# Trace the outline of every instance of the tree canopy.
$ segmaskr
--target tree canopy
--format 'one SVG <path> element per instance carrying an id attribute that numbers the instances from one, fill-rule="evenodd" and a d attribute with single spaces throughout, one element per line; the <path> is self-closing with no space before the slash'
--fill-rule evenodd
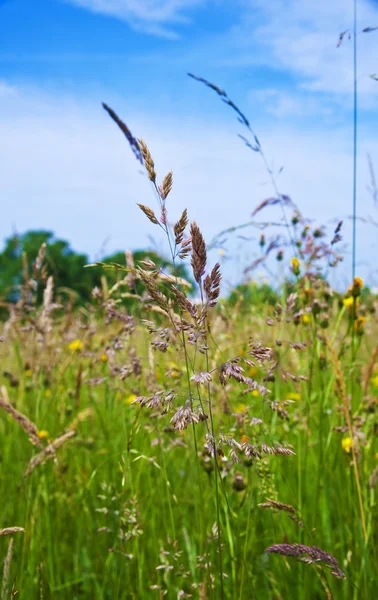
<path id="1" fill-rule="evenodd" d="M 125 276 L 124 272 L 114 269 L 104 269 L 100 266 L 85 268 L 90 262 L 88 255 L 75 252 L 66 240 L 57 239 L 52 231 L 37 230 L 11 236 L 6 240 L 4 248 L 0 254 L 0 298 L 7 302 L 15 303 L 19 299 L 21 286 L 25 277 L 25 267 L 31 274 L 38 252 L 44 242 L 46 246 L 44 262 L 46 266 L 48 275 L 52 275 L 54 279 L 54 287 L 57 293 L 63 290 L 73 290 L 80 304 L 90 299 L 93 288 L 101 285 L 101 277 L 105 275 L 109 286 Z M 132 253 L 135 265 L 148 257 L 153 260 L 157 267 L 165 271 L 183 278 L 190 280 L 187 268 L 184 264 L 174 265 L 168 260 L 154 251 L 138 250 Z M 101 259 L 105 263 L 126 264 L 125 253 L 120 251 Z M 135 286 L 135 293 L 142 294 L 144 290 L 143 282 L 137 280 Z M 44 288 L 40 287 L 37 298 L 41 301 Z"/>

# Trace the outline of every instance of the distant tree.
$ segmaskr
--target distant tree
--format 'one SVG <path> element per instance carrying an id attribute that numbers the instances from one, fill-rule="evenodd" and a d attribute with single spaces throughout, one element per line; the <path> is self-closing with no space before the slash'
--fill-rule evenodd
<path id="1" fill-rule="evenodd" d="M 0 253 L 0 294 L 7 302 L 17 302 L 20 295 L 20 287 L 24 279 L 23 262 L 23 255 L 30 274 L 32 270 L 32 266 L 43 243 L 46 243 L 45 262 L 49 275 L 54 276 L 54 289 L 67 288 L 74 290 L 80 299 L 84 301 L 90 298 L 91 291 L 95 285 L 99 285 L 101 272 L 100 268 L 90 269 L 84 268 L 88 261 L 88 257 L 84 254 L 80 254 L 73 251 L 68 242 L 64 240 L 56 239 L 52 231 L 29 231 L 21 235 L 15 235 L 7 239 L 4 250 Z M 41 285 L 38 294 L 38 300 L 42 299 L 43 289 Z"/>
<path id="2" fill-rule="evenodd" d="M 57 239 L 51 231 L 39 230 L 41 231 L 29 231 L 21 235 L 16 234 L 7 239 L 3 250 L 0 254 L 0 298 L 8 302 L 16 303 L 20 297 L 22 285 L 25 277 L 24 268 L 26 263 L 29 274 L 32 275 L 33 266 L 42 244 L 46 242 L 45 261 L 48 275 L 52 275 L 54 279 L 54 289 L 58 294 L 63 290 L 71 290 L 76 294 L 78 303 L 90 300 L 92 291 L 95 286 L 101 286 L 101 277 L 105 276 L 110 287 L 119 280 L 125 277 L 126 272 L 115 269 L 105 269 L 100 266 L 84 268 L 90 262 L 86 254 L 76 253 L 65 240 Z M 139 250 L 133 253 L 135 266 L 148 257 L 163 271 L 191 281 L 186 267 L 182 262 L 175 266 L 168 260 L 153 251 Z M 115 263 L 126 266 L 125 252 L 117 252 L 105 258 L 102 262 L 109 263 Z M 123 290 L 133 292 L 141 296 L 144 291 L 144 284 L 139 280 L 135 281 L 135 290 Z M 41 302 L 43 297 L 43 285 L 39 285 L 37 292 L 37 302 Z M 126 298 L 123 303 L 128 307 L 135 303 L 131 300 Z"/>
<path id="3" fill-rule="evenodd" d="M 238 310 L 242 312 L 250 311 L 254 307 L 268 304 L 274 306 L 279 300 L 279 295 L 268 283 L 258 283 L 253 281 L 238 285 L 231 291 L 226 301 L 228 303 L 232 306 L 238 306 Z"/>

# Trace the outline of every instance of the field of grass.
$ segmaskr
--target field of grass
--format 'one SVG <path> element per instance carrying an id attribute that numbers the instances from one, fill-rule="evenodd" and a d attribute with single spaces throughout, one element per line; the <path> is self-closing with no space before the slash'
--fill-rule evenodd
<path id="1" fill-rule="evenodd" d="M 293 259 L 287 273 L 291 288 L 283 285 L 281 302 L 276 306 L 218 300 L 219 270 L 208 268 L 204 241 L 197 225 L 190 225 L 191 249 L 180 232 L 187 226 L 186 216 L 174 230 L 173 255 L 190 250 L 194 277 L 200 290 L 199 303 L 185 295 L 185 283 L 160 274 L 147 262 L 120 275 L 120 285 L 95 290 L 92 304 L 80 309 L 54 305 L 53 282 L 42 269 L 43 249 L 35 264 L 33 280 L 25 281 L 20 299 L 2 325 L 0 348 L 1 379 L 0 408 L 0 556 L 4 566 L 1 600 L 16 596 L 27 599 L 67 599 L 206 598 L 259 599 L 374 598 L 377 585 L 377 507 L 375 488 L 378 473 L 377 434 L 378 363 L 376 298 L 364 294 L 363 283 L 358 277 L 344 296 L 332 291 L 325 280 L 310 274 L 300 259 Z M 122 306 L 122 294 L 132 289 L 135 276 L 141 278 L 148 291 L 129 315 Z M 43 306 L 34 305 L 33 292 L 38 281 L 46 287 Z"/>
<path id="2" fill-rule="evenodd" d="M 168 219 L 167 200 L 173 183 L 170 172 L 158 186 L 154 163 L 146 144 L 136 141 L 111 109 L 106 107 L 142 160 L 157 197 L 159 214 L 145 204 L 138 205 L 151 223 L 165 234 L 173 266 L 188 258 L 196 290 L 190 294 L 188 282 L 144 259 L 136 266 L 129 251 L 124 265 L 103 265 L 102 287 L 93 289 L 92 301 L 79 307 L 55 286 L 46 264 L 44 244 L 29 270 L 25 256 L 24 278 L 16 303 L 1 302 L 6 319 L 0 324 L 0 558 L 4 561 L 0 599 L 89 599 L 123 600 L 148 598 L 251 599 L 374 599 L 377 586 L 377 504 L 375 492 L 378 477 L 377 410 L 378 387 L 377 300 L 359 277 L 351 277 L 351 286 L 341 294 L 330 288 L 325 274 L 340 261 L 334 247 L 340 240 L 340 222 L 328 243 L 322 228 L 312 230 L 295 208 L 289 224 L 287 198 L 281 195 L 260 204 L 255 214 L 269 204 L 280 204 L 290 240 L 282 245 L 261 235 L 259 264 L 276 252 L 276 268 L 284 277 L 276 300 L 272 289 L 249 282 L 226 298 L 220 295 L 221 268 L 209 263 L 206 244 L 199 226 L 184 213 L 173 226 Z M 109 267 L 120 274 L 116 285 L 106 278 Z M 264 156 L 256 136 L 254 150 Z"/>

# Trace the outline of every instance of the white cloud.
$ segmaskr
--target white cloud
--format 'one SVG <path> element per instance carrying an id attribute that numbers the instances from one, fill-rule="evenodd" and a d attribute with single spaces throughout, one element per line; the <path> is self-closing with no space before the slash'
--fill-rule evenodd
<path id="1" fill-rule="evenodd" d="M 231 29 L 228 47 L 231 52 L 227 60 L 229 64 L 265 64 L 298 78 L 297 84 L 300 89 L 315 92 L 325 92 L 340 96 L 350 96 L 353 84 L 352 53 L 352 40 L 345 39 L 340 48 L 336 48 L 339 33 L 353 27 L 353 3 L 342 0 L 319 0 L 315 2 L 303 0 L 241 0 L 242 10 L 240 22 Z M 378 31 L 370 34 L 358 34 L 358 45 L 359 91 L 362 107 L 371 108 L 376 105 L 378 97 L 378 86 L 368 75 L 376 71 L 375 57 L 378 53 Z M 374 3 L 370 0 L 358 0 L 358 32 L 365 27 L 378 25 L 378 3 Z"/>
<path id="2" fill-rule="evenodd" d="M 1 97 L 10 96 L 14 96 L 16 93 L 16 89 L 5 82 L 4 82 L 0 80 L 0 99 Z"/>
<path id="3" fill-rule="evenodd" d="M 118 18 L 127 22 L 135 28 L 140 29 L 146 32 L 167 37 L 176 37 L 176 33 L 171 29 L 166 26 L 168 25 L 188 22 L 187 11 L 201 4 L 204 5 L 204 0 L 65 0 L 68 2 L 96 13 L 102 14 Z"/>
<path id="4" fill-rule="evenodd" d="M 320 115 L 325 123 L 328 121 L 334 125 L 337 116 L 335 106 L 331 103 L 327 103 L 313 95 L 307 94 L 301 94 L 296 91 L 288 92 L 275 88 L 267 88 L 265 89 L 259 89 L 251 91 L 249 95 L 249 99 L 251 103 L 256 101 L 264 105 L 264 110 L 268 113 L 279 119 L 285 118 L 286 119 L 309 117 L 316 115 Z"/>
<path id="5" fill-rule="evenodd" d="M 2 132 L 0 193 L 3 208 L 0 226 L 0 239 L 10 235 L 15 226 L 20 232 L 33 228 L 51 228 L 60 236 L 70 240 L 74 248 L 96 256 L 104 240 L 109 238 L 106 250 L 147 247 L 149 234 L 162 241 L 158 228 L 146 221 L 136 204 L 141 202 L 155 208 L 155 200 L 147 178 L 140 176 L 140 169 L 121 133 L 96 101 L 90 98 L 81 103 L 60 94 L 49 95 L 39 90 L 19 88 L 16 97 L 0 96 L 0 128 Z M 153 111 L 148 116 L 125 108 L 122 100 L 108 102 L 128 123 L 135 136 L 142 136 L 149 145 L 161 178 L 172 168 L 174 176 L 174 187 L 168 203 L 171 220 L 177 218 L 186 206 L 191 217 L 199 222 L 208 240 L 222 229 L 247 221 L 252 209 L 263 199 L 273 194 L 268 179 L 257 154 L 249 152 L 236 137 L 222 131 L 222 127 L 201 119 L 168 117 Z M 262 140 L 267 156 L 273 158 L 277 166 L 286 166 L 279 179 L 280 191 L 291 195 L 306 216 L 312 217 L 319 223 L 351 213 L 351 140 L 348 130 L 323 131 L 286 129 L 273 125 L 265 130 Z M 369 182 L 365 151 L 369 150 L 376 165 L 378 160 L 378 142 L 371 136 L 361 148 L 358 204 L 360 215 L 374 214 L 373 202 L 365 187 Z M 359 257 L 367 261 L 373 255 L 374 231 L 359 226 Z M 236 260 L 226 273 L 234 279 L 256 249 L 256 244 L 243 244 Z M 243 233 L 257 236 L 254 230 Z"/>

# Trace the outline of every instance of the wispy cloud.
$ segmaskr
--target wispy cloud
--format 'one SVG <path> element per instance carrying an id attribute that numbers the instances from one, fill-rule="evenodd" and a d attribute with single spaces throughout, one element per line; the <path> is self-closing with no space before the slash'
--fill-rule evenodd
<path id="1" fill-rule="evenodd" d="M 353 28 L 352 2 L 348 3 L 343 0 L 320 0 L 313 2 L 297 0 L 243 0 L 240 22 L 231 28 L 228 43 L 228 64 L 239 65 L 255 64 L 265 65 L 297 78 L 296 86 L 304 91 L 331 93 L 336 96 L 344 96 L 350 94 L 353 74 L 352 65 L 352 43 L 346 39 L 340 48 L 336 48 L 339 32 Z M 377 69 L 374 58 L 378 51 L 378 31 L 370 34 L 359 33 L 358 40 L 359 92 L 365 106 L 369 108 L 376 104 L 378 96 L 378 87 L 368 76 Z M 378 3 L 368 0 L 358 0 L 358 28 L 359 32 L 365 27 L 377 25 L 378 19 Z"/>
<path id="2" fill-rule="evenodd" d="M 76 249 L 90 252 L 94 257 L 106 237 L 110 239 L 107 251 L 128 247 L 135 248 L 148 246 L 147 232 L 156 235 L 157 228 L 147 223 L 136 205 L 139 200 L 154 207 L 154 196 L 149 197 L 149 181 L 140 175 L 140 169 L 123 137 L 100 107 L 88 96 L 80 101 L 29 87 L 16 89 L 16 96 L 0 96 L 0 128 L 2 132 L 0 193 L 4 206 L 0 227 L 0 238 L 10 234 L 14 226 L 21 231 L 31 228 L 52 228 L 60 236 L 70 239 Z M 121 101 L 106 97 L 106 101 L 126 120 L 134 135 L 143 137 L 150 146 L 160 178 L 172 168 L 174 175 L 174 185 L 169 205 L 172 220 L 187 206 L 191 217 L 199 221 L 208 240 L 226 227 L 247 221 L 253 209 L 262 200 L 272 194 L 267 175 L 257 155 L 248 151 L 237 137 L 222 130 L 222 126 L 201 117 L 188 119 L 173 115 L 164 115 L 152 105 L 148 116 L 124 107 Z M 284 165 L 279 181 L 281 192 L 291 195 L 304 214 L 322 223 L 330 219 L 349 215 L 351 202 L 351 159 L 349 130 L 334 129 L 331 136 L 324 130 L 285 128 L 274 124 L 265 128 L 262 140 L 268 158 L 273 158 L 277 167 Z M 372 135 L 360 148 L 359 213 L 366 215 L 374 212 L 373 202 L 365 188 L 370 180 L 364 151 L 369 150 L 374 163 L 378 156 L 378 144 Z M 243 244 L 228 276 L 235 279 L 250 258 L 256 244 Z M 359 230 L 359 258 L 367 260 L 371 257 L 375 231 Z"/>
<path id="3" fill-rule="evenodd" d="M 10 96 L 14 96 L 16 93 L 16 89 L 10 85 L 5 82 L 0 80 L 0 99 L 1 97 Z"/>
<path id="4" fill-rule="evenodd" d="M 173 38 L 177 37 L 177 33 L 172 27 L 172 25 L 182 23 L 189 23 L 189 18 L 188 14 L 194 7 L 205 4 L 204 0 L 67 0 L 65 1 L 96 13 L 115 17 L 123 20 L 130 24 L 133 28 L 149 33 L 164 37 Z"/>

